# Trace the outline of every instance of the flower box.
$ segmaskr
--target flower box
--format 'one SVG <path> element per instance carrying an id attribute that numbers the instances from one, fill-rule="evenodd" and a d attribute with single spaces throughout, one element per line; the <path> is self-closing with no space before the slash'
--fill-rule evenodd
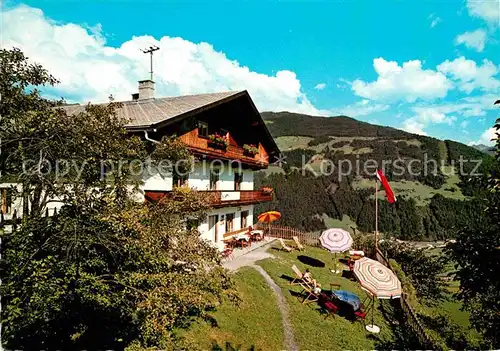
<path id="1" fill-rule="evenodd" d="M 243 148 L 245 154 L 253 156 L 259 153 L 259 150 L 257 146 L 252 144 L 245 144 L 244 143 Z"/>
<path id="2" fill-rule="evenodd" d="M 224 149 L 229 145 L 229 141 L 227 137 L 222 135 L 218 133 L 214 133 L 214 134 L 209 135 L 209 145 L 216 148 L 220 148 Z"/>
<path id="3" fill-rule="evenodd" d="M 263 193 L 268 194 L 272 193 L 273 192 L 273 188 L 267 187 L 262 187 L 261 190 Z"/>

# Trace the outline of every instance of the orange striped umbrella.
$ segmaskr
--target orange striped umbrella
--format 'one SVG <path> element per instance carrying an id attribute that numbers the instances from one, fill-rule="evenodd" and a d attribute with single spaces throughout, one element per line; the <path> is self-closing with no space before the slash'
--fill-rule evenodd
<path id="1" fill-rule="evenodd" d="M 270 211 L 263 213 L 258 216 L 258 220 L 259 222 L 263 222 L 270 223 L 281 218 L 281 213 L 277 211 Z"/>

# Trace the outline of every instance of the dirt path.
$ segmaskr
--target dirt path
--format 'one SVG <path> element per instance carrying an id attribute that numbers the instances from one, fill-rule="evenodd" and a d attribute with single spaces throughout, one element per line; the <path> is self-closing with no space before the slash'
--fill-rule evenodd
<path id="1" fill-rule="evenodd" d="M 249 266 L 253 266 L 257 261 L 268 258 L 273 258 L 274 256 L 266 251 L 270 245 L 265 245 L 238 257 L 224 263 L 223 262 L 223 267 L 228 269 L 232 271 L 235 271 L 242 267 Z"/>
<path id="2" fill-rule="evenodd" d="M 281 312 L 284 335 L 285 349 L 288 351 L 298 351 L 299 348 L 294 339 L 293 329 L 289 320 L 288 307 L 287 303 L 281 289 L 273 280 L 262 267 L 256 265 L 256 262 L 263 259 L 275 257 L 273 255 L 267 252 L 269 245 L 265 245 L 232 260 L 224 263 L 223 266 L 231 271 L 235 271 L 242 267 L 248 266 L 257 270 L 263 277 L 275 295 L 279 310 Z"/>
<path id="3" fill-rule="evenodd" d="M 263 268 L 255 264 L 250 265 L 259 272 L 263 276 L 265 280 L 272 290 L 276 298 L 278 306 L 280 310 L 282 317 L 282 321 L 284 333 L 284 337 L 285 347 L 287 351 L 293 351 L 300 350 L 294 339 L 293 329 L 289 320 L 288 311 L 288 306 L 284 296 L 281 289 L 272 279 Z"/>

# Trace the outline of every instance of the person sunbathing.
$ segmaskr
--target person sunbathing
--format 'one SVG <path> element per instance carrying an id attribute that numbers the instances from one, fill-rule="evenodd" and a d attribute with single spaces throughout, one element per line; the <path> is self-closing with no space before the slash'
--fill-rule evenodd
<path id="1" fill-rule="evenodd" d="M 309 269 L 306 269 L 305 273 L 303 274 L 303 278 L 305 282 L 313 286 L 313 292 L 317 294 L 321 292 L 321 285 L 314 279 L 313 279 Z"/>

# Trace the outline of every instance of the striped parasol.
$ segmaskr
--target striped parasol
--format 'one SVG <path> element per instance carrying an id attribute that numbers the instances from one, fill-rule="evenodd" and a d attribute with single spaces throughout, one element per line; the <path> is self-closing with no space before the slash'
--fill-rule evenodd
<path id="1" fill-rule="evenodd" d="M 258 221 L 260 222 L 264 222 L 268 223 L 272 222 L 281 218 L 281 213 L 277 211 L 270 211 L 262 213 L 258 217 Z"/>
<path id="2" fill-rule="evenodd" d="M 391 270 L 377 261 L 364 257 L 354 262 L 354 273 L 362 288 L 370 293 L 371 295 L 380 299 L 386 299 L 399 298 L 401 295 L 401 284 L 399 280 Z"/>
<path id="3" fill-rule="evenodd" d="M 331 252 L 336 253 L 343 252 L 348 250 L 352 247 L 353 240 L 349 232 L 339 228 L 331 228 L 331 229 L 324 230 L 319 239 L 323 247 L 327 249 Z"/>

